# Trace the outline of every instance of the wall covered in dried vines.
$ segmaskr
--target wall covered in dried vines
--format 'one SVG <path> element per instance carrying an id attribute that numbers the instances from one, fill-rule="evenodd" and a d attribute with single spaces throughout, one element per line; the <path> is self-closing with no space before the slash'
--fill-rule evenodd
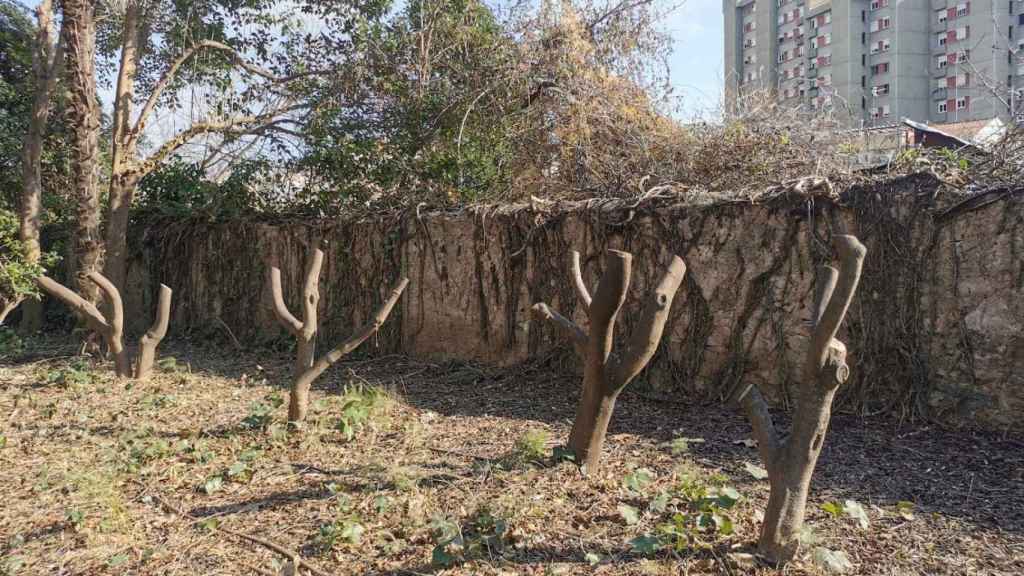
<path id="1" fill-rule="evenodd" d="M 761 203 L 601 205 L 468 211 L 456 214 L 411 213 L 352 221 L 204 222 L 154 222 L 136 229 L 126 305 L 139 331 L 149 318 L 157 281 L 175 288 L 172 330 L 179 334 L 232 333 L 244 343 L 288 341 L 273 319 L 265 269 L 272 263 L 281 267 L 286 296 L 295 311 L 306 250 L 318 238 L 328 243 L 321 285 L 321 337 L 333 342 L 365 319 L 400 273 L 412 282 L 391 319 L 368 351 L 506 364 L 539 358 L 571 366 L 568 348 L 556 340 L 551 328 L 531 319 L 530 305 L 541 300 L 582 322 L 569 278 L 568 250 L 583 252 L 585 278 L 593 285 L 601 272 L 603 249 L 618 248 L 634 253 L 633 293 L 619 319 L 623 337 L 640 309 L 637 296 L 655 281 L 672 251 L 682 256 L 690 267 L 658 353 L 638 384 L 650 393 L 695 402 L 718 401 L 740 382 L 754 382 L 784 405 L 800 370 L 815 268 L 828 259 L 827 237 L 843 227 L 858 235 L 869 248 L 862 284 L 840 336 L 851 350 L 852 377 L 839 396 L 844 410 L 981 423 L 992 428 L 1021 427 L 1024 393 L 1024 192 L 997 190 L 965 200 L 944 198 L 935 179 L 918 176 L 843 191 L 839 202 L 788 193 Z"/>

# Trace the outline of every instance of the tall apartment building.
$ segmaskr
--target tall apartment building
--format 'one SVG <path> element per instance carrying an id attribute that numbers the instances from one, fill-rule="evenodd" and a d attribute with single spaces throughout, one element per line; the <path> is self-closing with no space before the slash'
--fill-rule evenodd
<path id="1" fill-rule="evenodd" d="M 903 118 L 932 123 L 956 122 L 998 117 L 1024 119 L 1024 0 L 723 0 L 725 23 L 725 71 L 727 99 L 753 89 L 773 89 L 781 101 L 815 110 L 829 109 L 853 127 L 891 124 Z"/>

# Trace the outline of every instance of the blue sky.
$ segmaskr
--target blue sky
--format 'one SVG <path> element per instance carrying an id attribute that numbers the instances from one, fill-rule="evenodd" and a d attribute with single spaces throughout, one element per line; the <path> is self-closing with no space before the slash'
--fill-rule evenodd
<path id="1" fill-rule="evenodd" d="M 676 9 L 667 20 L 666 27 L 674 40 L 673 51 L 669 64 L 672 84 L 676 93 L 681 99 L 681 119 L 685 120 L 712 115 L 720 103 L 723 84 L 723 58 L 724 28 L 722 6 L 720 0 L 686 0 L 684 4 Z"/>

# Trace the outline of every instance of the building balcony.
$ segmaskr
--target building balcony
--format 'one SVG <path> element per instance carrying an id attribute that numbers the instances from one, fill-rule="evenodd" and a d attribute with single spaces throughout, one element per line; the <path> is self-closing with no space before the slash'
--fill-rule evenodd
<path id="1" fill-rule="evenodd" d="M 809 68 L 806 72 L 806 77 L 812 79 L 817 77 L 818 73 L 818 72 L 817 68 Z"/>
<path id="2" fill-rule="evenodd" d="M 941 101 L 946 100 L 948 96 L 948 92 L 947 88 L 943 87 L 944 88 L 936 88 L 932 90 L 932 99 L 936 101 Z"/>

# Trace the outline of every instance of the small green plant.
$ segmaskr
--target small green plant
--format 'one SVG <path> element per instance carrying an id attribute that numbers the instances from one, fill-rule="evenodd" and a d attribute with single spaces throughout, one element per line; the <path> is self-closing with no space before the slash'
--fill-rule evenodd
<path id="1" fill-rule="evenodd" d="M 705 548 L 712 545 L 717 537 L 730 535 L 735 531 L 730 511 L 740 499 L 739 493 L 731 487 L 720 485 L 710 485 L 694 476 L 684 474 L 678 484 L 669 491 L 659 493 L 650 503 L 648 509 L 653 512 L 663 512 L 669 515 L 666 521 L 660 522 L 654 534 L 646 533 L 630 541 L 631 546 L 638 555 L 649 555 L 664 549 L 679 551 L 691 548 Z"/>
<path id="2" fill-rule="evenodd" d="M 167 440 L 156 435 L 153 430 L 147 428 L 125 434 L 119 439 L 119 447 L 116 458 L 121 469 L 133 473 L 137 473 L 147 464 L 175 455 L 178 451 L 178 447 L 173 445 Z"/>
<path id="3" fill-rule="evenodd" d="M 267 395 L 262 401 L 253 403 L 250 408 L 249 414 L 242 420 L 242 427 L 253 430 L 263 430 L 269 427 L 273 421 L 273 412 L 283 405 L 284 401 L 282 396 L 276 392 Z"/>
<path id="4" fill-rule="evenodd" d="M 315 542 L 325 551 L 333 549 L 339 543 L 358 544 L 363 536 L 365 529 L 358 521 L 356 517 L 341 518 L 329 523 L 320 526 L 318 535 Z"/>
<path id="5" fill-rule="evenodd" d="M 223 478 L 219 475 L 213 475 L 215 476 L 208 477 L 201 486 L 202 491 L 208 495 L 211 495 L 221 490 L 224 484 Z"/>
<path id="6" fill-rule="evenodd" d="M 689 452 L 691 444 L 705 443 L 704 438 L 698 438 L 680 437 L 674 439 L 666 444 L 673 456 L 679 456 Z"/>
<path id="7" fill-rule="evenodd" d="M 838 502 L 830 501 L 822 504 L 820 506 L 821 509 L 830 516 L 835 519 L 842 517 L 843 513 L 843 506 Z"/>
<path id="8" fill-rule="evenodd" d="M 341 398 L 340 412 L 335 426 L 348 442 L 352 441 L 357 434 L 373 424 L 374 420 L 382 415 L 390 405 L 390 397 L 378 388 L 359 385 L 354 386 L 348 385 Z"/>
<path id="9" fill-rule="evenodd" d="M 188 372 L 188 365 L 178 362 L 176 358 L 171 356 L 164 356 L 157 361 L 157 365 L 162 371 L 174 373 L 184 372 Z"/>
<path id="10" fill-rule="evenodd" d="M 66 366 L 48 371 L 45 377 L 45 383 L 48 384 L 61 386 L 70 390 L 77 390 L 93 384 L 95 377 L 91 371 L 87 361 L 79 359 Z"/>
<path id="11" fill-rule="evenodd" d="M 471 559 L 485 556 L 490 557 L 502 554 L 512 542 L 512 538 L 507 520 L 494 514 L 488 506 L 481 506 L 470 518 L 464 526 L 440 516 L 435 516 L 429 524 L 435 544 L 432 554 L 432 564 L 439 567 L 450 567 Z"/>
<path id="12" fill-rule="evenodd" d="M 325 485 L 326 490 L 331 494 L 334 504 L 336 517 L 334 521 L 321 525 L 315 540 L 316 544 L 325 552 L 333 549 L 338 543 L 358 544 L 365 532 L 365 527 L 361 524 L 359 516 L 352 511 L 352 502 L 348 495 L 336 484 L 332 482 Z"/>
<path id="13" fill-rule="evenodd" d="M 537 462 L 543 461 L 547 455 L 547 444 L 550 438 L 549 434 L 546 430 L 538 429 L 532 429 L 525 432 L 517 438 L 507 459 L 512 465 L 521 466 L 528 465 Z"/>
<path id="14" fill-rule="evenodd" d="M 646 468 L 635 468 L 628 473 L 623 479 L 623 486 L 630 492 L 637 494 L 642 494 L 644 490 L 654 479 L 654 473 L 650 470 Z"/>

